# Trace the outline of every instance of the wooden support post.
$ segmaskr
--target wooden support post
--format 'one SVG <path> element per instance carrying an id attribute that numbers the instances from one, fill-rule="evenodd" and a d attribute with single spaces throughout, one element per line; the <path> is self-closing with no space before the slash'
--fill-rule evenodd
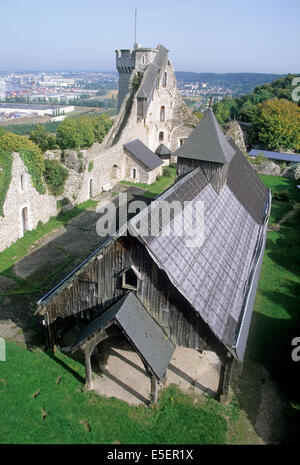
<path id="1" fill-rule="evenodd" d="M 90 390 L 91 389 L 93 388 L 92 378 L 91 361 L 91 352 L 87 348 L 84 350 L 85 358 L 85 366 L 86 384 L 86 388 Z"/>
<path id="2" fill-rule="evenodd" d="M 104 344 L 103 343 L 99 343 L 97 346 L 98 358 L 98 367 L 101 372 L 103 372 L 105 369 L 106 368 L 109 354 L 108 355 L 107 350 Z"/>
<path id="3" fill-rule="evenodd" d="M 158 384 L 157 380 L 155 376 L 151 374 L 150 376 L 151 382 L 151 402 L 150 400 L 151 405 L 153 405 L 157 404 L 158 388 Z"/>
<path id="4" fill-rule="evenodd" d="M 54 323 L 50 323 L 49 317 L 48 313 L 46 313 L 45 318 L 46 327 L 47 335 L 47 343 L 48 347 L 51 351 L 55 352 L 55 344 L 54 327 Z"/>
<path id="5" fill-rule="evenodd" d="M 229 354 L 226 361 L 222 361 L 220 373 L 218 389 L 217 394 L 217 399 L 221 402 L 226 402 L 228 399 L 229 389 L 231 378 L 232 369 L 233 361 L 233 357 Z"/>

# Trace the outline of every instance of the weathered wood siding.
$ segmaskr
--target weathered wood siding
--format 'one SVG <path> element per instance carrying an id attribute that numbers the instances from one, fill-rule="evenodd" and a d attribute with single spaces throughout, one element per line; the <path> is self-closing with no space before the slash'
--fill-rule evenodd
<path id="1" fill-rule="evenodd" d="M 187 158 L 178 157 L 177 164 L 177 176 L 178 178 L 186 174 L 196 168 L 201 167 L 205 174 L 208 180 L 213 186 L 217 193 L 219 193 L 225 183 L 226 183 L 228 175 L 228 164 L 217 163 L 200 160 L 189 159 Z"/>
<path id="2" fill-rule="evenodd" d="M 152 316 L 163 329 L 174 344 L 190 348 L 201 349 L 209 347 L 219 353 L 223 352 L 223 346 L 217 342 L 214 335 L 198 314 L 172 284 L 164 271 L 160 269 L 151 258 L 144 246 L 135 238 L 129 236 L 118 239 L 105 248 L 99 256 L 94 258 L 81 273 L 46 305 L 50 323 L 54 321 L 58 316 L 63 318 L 83 312 L 83 316 L 88 319 L 93 318 L 107 309 L 128 290 L 122 288 L 122 273 L 127 267 L 134 265 L 141 274 L 143 279 L 138 280 L 137 295 Z"/>

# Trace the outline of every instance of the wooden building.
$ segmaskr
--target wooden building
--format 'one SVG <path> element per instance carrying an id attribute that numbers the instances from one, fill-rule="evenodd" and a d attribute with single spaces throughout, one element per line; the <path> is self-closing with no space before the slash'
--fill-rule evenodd
<path id="1" fill-rule="evenodd" d="M 222 362 L 218 394 L 227 397 L 233 359 L 243 361 L 265 244 L 271 201 L 271 195 L 232 140 L 227 141 L 209 108 L 189 139 L 176 152 L 178 177 L 175 183 L 102 245 L 64 280 L 38 302 L 38 313 L 43 317 L 47 330 L 49 347 L 60 346 L 58 327 L 71 327 L 79 317 L 84 321 L 82 330 L 70 350 L 83 349 L 85 356 L 87 386 L 92 386 L 90 357 L 96 347 L 101 366 L 101 342 L 114 334 L 124 334 L 140 356 L 151 379 L 152 402 L 157 400 L 157 384 L 164 376 L 175 346 L 214 351 Z M 194 225 L 199 204 L 203 206 L 204 221 Z M 166 205 L 179 205 L 167 217 L 162 213 Z M 186 220 L 189 226 L 179 229 Z"/>

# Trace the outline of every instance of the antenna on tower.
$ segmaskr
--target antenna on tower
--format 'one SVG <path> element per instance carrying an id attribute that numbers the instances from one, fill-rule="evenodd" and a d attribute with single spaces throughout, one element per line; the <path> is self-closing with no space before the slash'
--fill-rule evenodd
<path id="1" fill-rule="evenodd" d="M 136 39 L 137 23 L 137 6 L 135 6 L 135 25 L 134 40 L 134 44 L 138 43 L 137 42 Z"/>

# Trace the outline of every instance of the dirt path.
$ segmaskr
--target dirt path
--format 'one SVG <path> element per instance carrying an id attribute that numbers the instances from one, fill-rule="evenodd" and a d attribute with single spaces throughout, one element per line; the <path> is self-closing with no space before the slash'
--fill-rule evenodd
<path id="1" fill-rule="evenodd" d="M 129 403 L 135 405 L 143 404 L 148 406 L 150 398 L 150 381 L 143 364 L 137 353 L 133 349 L 126 339 L 112 338 L 107 342 L 102 343 L 101 350 L 105 350 L 108 356 L 107 364 L 105 368 L 101 373 L 94 367 L 93 375 L 94 379 L 93 384 L 93 390 L 103 396 L 112 397 L 116 397 Z M 164 382 L 160 383 L 159 390 L 163 389 L 172 384 L 176 385 L 183 391 L 189 393 L 201 394 L 206 393 L 214 398 L 217 391 L 220 365 L 219 360 L 213 352 L 206 352 L 200 353 L 195 350 L 177 347 L 170 362 Z"/>

